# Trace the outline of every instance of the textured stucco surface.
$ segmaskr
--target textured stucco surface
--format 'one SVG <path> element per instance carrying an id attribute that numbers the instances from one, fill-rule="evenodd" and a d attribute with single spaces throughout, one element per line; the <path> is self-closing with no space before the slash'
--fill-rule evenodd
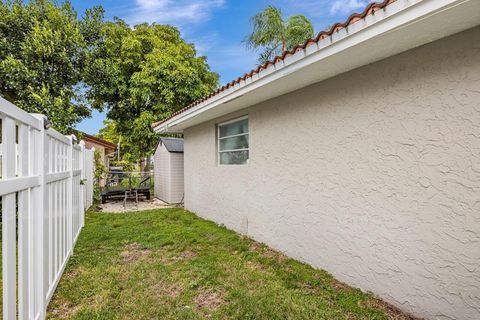
<path id="1" fill-rule="evenodd" d="M 480 319 L 480 28 L 476 28 L 348 73 L 219 119 L 185 130 L 185 200 L 187 209 L 261 241 L 293 257 L 329 271 L 340 280 L 375 293 L 384 299 L 416 315 L 433 319 Z M 250 163 L 244 166 L 218 166 L 216 160 L 215 124 L 246 113 L 249 117 L 250 137 Z"/>

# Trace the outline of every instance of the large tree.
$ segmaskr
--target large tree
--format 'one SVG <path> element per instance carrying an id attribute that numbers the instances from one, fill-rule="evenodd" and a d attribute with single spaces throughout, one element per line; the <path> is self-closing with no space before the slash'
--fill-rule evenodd
<path id="1" fill-rule="evenodd" d="M 139 159 L 140 155 L 138 153 L 139 149 L 137 146 L 133 145 L 122 136 L 122 134 L 118 128 L 117 123 L 118 122 L 108 119 L 104 121 L 104 126 L 100 130 L 97 136 L 102 139 L 109 141 L 115 144 L 121 148 L 117 151 L 117 156 L 111 163 L 115 165 L 120 165 L 131 164 L 135 162 Z"/>
<path id="2" fill-rule="evenodd" d="M 217 85 L 218 75 L 210 71 L 205 57 L 198 56 L 194 46 L 185 42 L 176 28 L 167 25 L 143 24 L 131 27 L 119 18 L 104 25 L 101 38 L 93 51 L 89 53 L 85 80 L 88 86 L 87 96 L 95 108 L 108 110 L 107 117 L 115 122 L 115 129 L 125 142 L 137 149 L 132 151 L 141 159 L 152 152 L 158 138 L 151 128 L 151 124 L 168 116 L 214 89 Z"/>
<path id="3" fill-rule="evenodd" d="M 28 112 L 41 113 L 46 115 L 51 121 L 56 129 L 66 132 L 82 119 L 90 115 L 90 111 L 82 96 L 82 71 L 85 66 L 85 53 L 97 40 L 103 17 L 103 9 L 96 7 L 87 11 L 81 20 L 77 18 L 77 14 L 71 4 L 67 1 L 60 4 L 52 0 L 33 0 L 26 3 L 20 0 L 0 1 L 0 95 Z"/>
<path id="4" fill-rule="evenodd" d="M 287 19 L 284 18 L 280 9 L 272 6 L 269 6 L 262 11 L 258 13 L 251 18 L 251 22 L 253 29 L 252 33 L 245 39 L 246 44 L 248 48 L 258 51 L 259 55 L 258 62 L 263 63 L 274 58 L 275 56 L 280 55 L 293 48 L 297 45 L 302 44 L 305 40 L 314 36 L 314 29 L 312 24 L 306 16 L 302 15 L 297 15 L 291 16 Z"/>

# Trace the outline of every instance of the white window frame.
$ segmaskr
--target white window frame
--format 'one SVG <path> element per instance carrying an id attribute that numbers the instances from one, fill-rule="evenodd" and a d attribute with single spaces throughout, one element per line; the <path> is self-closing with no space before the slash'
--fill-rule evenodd
<path id="1" fill-rule="evenodd" d="M 220 160 L 220 155 L 221 153 L 238 151 L 249 151 L 250 147 L 250 126 L 248 123 L 248 131 L 245 133 L 238 134 L 222 137 L 220 137 L 220 128 L 223 126 L 243 120 L 247 119 L 248 121 L 248 115 L 247 115 L 239 117 L 220 123 L 217 124 L 217 164 L 220 166 L 238 166 L 247 165 L 249 162 L 250 154 L 249 152 L 248 157 L 245 164 L 222 164 Z M 240 136 L 244 136 L 247 135 L 248 137 L 248 148 L 235 149 L 227 150 L 220 150 L 220 140 L 222 140 L 228 138 Z"/>

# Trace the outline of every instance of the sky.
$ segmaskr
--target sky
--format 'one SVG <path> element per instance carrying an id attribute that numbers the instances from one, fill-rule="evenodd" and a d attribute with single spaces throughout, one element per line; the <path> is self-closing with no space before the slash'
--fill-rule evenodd
<path id="1" fill-rule="evenodd" d="M 246 49 L 243 40 L 251 32 L 250 17 L 270 5 L 280 8 L 285 16 L 297 14 L 302 14 L 308 17 L 314 25 L 316 33 L 337 22 L 342 22 L 352 13 L 362 11 L 370 1 L 364 0 L 209 0 L 71 0 L 75 8 L 80 14 L 94 5 L 102 5 L 105 10 L 106 19 L 110 20 L 116 16 L 133 25 L 145 22 L 152 23 L 170 24 L 177 27 L 186 41 L 195 45 L 199 55 L 206 56 L 211 69 L 220 75 L 220 84 L 224 84 L 244 74 L 254 68 L 257 64 L 257 53 Z M 77 125 L 77 129 L 95 135 L 103 125 L 106 115 L 93 110 L 91 118 L 85 119 Z"/>

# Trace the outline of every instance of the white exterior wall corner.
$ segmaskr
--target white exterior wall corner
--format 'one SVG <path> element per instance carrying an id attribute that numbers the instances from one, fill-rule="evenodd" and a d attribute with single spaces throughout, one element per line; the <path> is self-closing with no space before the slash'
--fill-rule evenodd
<path id="1" fill-rule="evenodd" d="M 325 81 L 212 121 L 185 130 L 185 204 L 187 209 L 261 241 L 293 257 L 329 271 L 340 280 L 376 294 L 406 311 L 429 319 L 480 319 L 480 28 L 477 27 Z M 215 124 L 245 114 L 249 115 L 250 141 L 250 163 L 244 166 L 216 166 Z"/>

